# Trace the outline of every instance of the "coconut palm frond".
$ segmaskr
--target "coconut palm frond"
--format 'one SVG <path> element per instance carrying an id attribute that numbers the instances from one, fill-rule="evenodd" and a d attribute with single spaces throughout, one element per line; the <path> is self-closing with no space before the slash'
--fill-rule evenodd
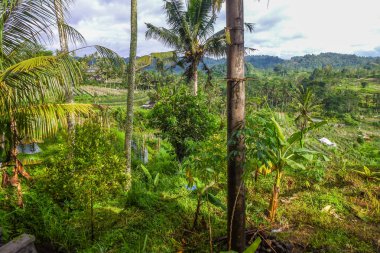
<path id="1" fill-rule="evenodd" d="M 50 0 L 22 0 L 24 1 L 16 0 L 10 0 L 8 1 L 3 1 L 0 5 L 0 14 L 1 18 L 0 21 L 3 28 L 2 49 L 5 54 L 9 54 L 11 52 L 21 44 L 27 41 L 35 43 L 42 43 L 46 40 L 51 42 L 53 39 L 53 29 L 57 26 L 54 5 L 54 1 Z M 67 7 L 72 1 L 62 0 L 62 4 L 66 13 Z M 66 29 L 68 33 L 71 32 Z"/>
<path id="2" fill-rule="evenodd" d="M 147 40 L 152 38 L 157 40 L 161 42 L 165 45 L 167 46 L 176 48 L 176 49 L 181 47 L 181 40 L 179 36 L 170 30 L 167 29 L 162 27 L 157 27 L 149 23 L 146 23 L 148 29 L 147 30 L 145 35 Z"/>
<path id="3" fill-rule="evenodd" d="M 201 30 L 199 32 L 199 37 L 204 39 L 204 40 L 211 36 L 215 35 L 214 32 L 214 28 L 217 17 L 214 13 L 211 17 Z"/>
<path id="4" fill-rule="evenodd" d="M 93 47 L 100 55 L 100 56 L 104 58 L 114 65 L 119 66 L 125 64 L 125 61 L 114 51 L 106 47 L 104 47 L 99 45 L 95 45 L 93 46 L 87 46 L 89 47 Z"/>
<path id="5" fill-rule="evenodd" d="M 181 28 L 185 19 L 185 14 L 183 1 L 179 0 L 171 0 L 169 1 L 165 1 L 164 10 L 165 8 L 167 18 L 167 22 L 174 30 L 179 31 Z"/>
<path id="6" fill-rule="evenodd" d="M 147 39 L 153 38 L 162 42 L 167 46 L 174 48 L 179 56 L 176 65 L 185 69 L 184 74 L 189 81 L 194 80 L 194 94 L 197 94 L 198 78 L 197 72 L 199 63 L 200 65 L 204 56 L 219 57 L 226 55 L 226 37 L 224 31 L 214 34 L 214 28 L 216 17 L 215 12 L 213 12 L 213 8 L 215 1 L 211 0 L 190 0 L 186 1 L 186 10 L 182 0 L 167 0 L 164 7 L 167 17 L 168 28 L 157 27 L 151 24 L 147 24 L 148 29 L 146 35 Z"/>
<path id="7" fill-rule="evenodd" d="M 69 42 L 75 46 L 79 45 L 82 46 L 87 44 L 85 39 L 82 34 L 73 27 L 67 24 L 62 24 L 62 31 L 66 34 L 66 38 L 67 36 Z"/>
<path id="8" fill-rule="evenodd" d="M 227 49 L 227 44 L 226 39 L 225 32 L 226 31 L 222 30 L 212 36 L 205 42 L 204 47 L 204 48 L 208 55 L 216 57 L 223 57 L 226 55 Z"/>
<path id="9" fill-rule="evenodd" d="M 86 104 L 38 104 L 40 105 L 27 106 L 19 108 L 13 113 L 14 120 L 17 122 L 18 135 L 23 138 L 27 138 L 35 140 L 40 140 L 47 137 L 54 135 L 58 131 L 60 127 L 66 127 L 67 123 L 67 116 L 68 114 L 72 115 L 76 117 L 83 116 L 89 116 L 93 111 L 93 106 Z"/>
<path id="10" fill-rule="evenodd" d="M 74 59 L 66 54 L 56 56 L 41 56 L 25 60 L 17 63 L 7 68 L 4 72 L 0 73 L 0 82 L 9 86 L 10 87 L 19 89 L 22 94 L 24 90 L 29 90 L 33 87 L 41 88 L 43 85 L 46 88 L 53 88 L 58 89 L 58 82 L 61 78 L 64 81 L 63 84 L 71 82 L 72 83 L 79 83 L 80 78 L 81 78 L 78 64 Z"/>
<path id="11" fill-rule="evenodd" d="M 186 13 L 187 15 L 187 19 L 190 25 L 193 29 L 192 30 L 193 35 L 199 35 L 199 32 L 206 33 L 212 33 L 213 29 L 213 26 L 208 26 L 209 30 L 205 30 L 205 28 L 212 18 L 212 17 L 216 15 L 211 14 L 212 3 L 211 0 L 192 0 L 188 2 L 188 8 Z"/>

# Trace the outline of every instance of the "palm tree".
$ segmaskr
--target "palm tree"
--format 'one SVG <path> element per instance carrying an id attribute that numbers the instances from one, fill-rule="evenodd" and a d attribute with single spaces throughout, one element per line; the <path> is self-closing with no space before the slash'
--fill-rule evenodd
<path id="1" fill-rule="evenodd" d="M 19 174 L 29 178 L 22 164 L 17 158 L 17 145 L 24 139 L 39 139 L 55 132 L 59 124 L 64 125 L 63 116 L 67 113 L 75 114 L 89 111 L 89 105 L 58 104 L 54 102 L 56 97 L 62 97 L 66 84 L 79 83 L 80 77 L 80 71 L 79 66 L 74 58 L 69 56 L 68 52 L 62 52 L 57 55 L 40 54 L 39 43 L 44 39 L 52 40 L 53 29 L 57 26 L 54 4 L 53 0 L 42 0 L 38 1 L 30 0 L 10 0 L 0 3 L 0 52 L 0 131 L 3 135 L 6 143 L 6 158 L 0 169 L 3 173 L 3 184 L 11 184 L 18 188 L 18 204 L 22 206 L 21 184 L 18 178 Z M 74 42 L 84 42 L 83 37 L 71 27 L 61 23 L 62 31 Z M 113 52 L 100 46 L 95 46 L 101 53 L 110 57 L 116 56 Z M 13 166 L 13 173 L 10 178 L 6 170 L 7 166 Z M 66 0 L 63 5 L 67 4 Z"/>
<path id="2" fill-rule="evenodd" d="M 213 11 L 213 0 L 194 0 L 186 1 L 187 5 L 181 0 L 169 0 L 165 2 L 164 9 L 166 13 L 168 28 L 154 26 L 153 24 L 147 23 L 146 39 L 154 38 L 162 42 L 166 45 L 173 48 L 179 56 L 177 64 L 185 69 L 185 75 L 189 81 L 193 80 L 193 93 L 197 96 L 198 88 L 198 67 L 201 63 L 205 66 L 203 59 L 206 56 L 220 57 L 225 55 L 226 51 L 226 38 L 224 30 L 214 34 L 214 25 L 217 17 Z"/>
<path id="3" fill-rule="evenodd" d="M 312 115 L 319 109 L 321 105 L 317 102 L 315 97 L 311 89 L 309 88 L 305 88 L 304 86 L 300 85 L 298 88 L 298 90 L 296 98 L 296 115 L 295 122 L 301 133 L 300 144 L 302 148 L 304 145 L 304 132 L 305 130 L 313 120 L 312 119 Z"/>
<path id="4" fill-rule="evenodd" d="M 127 109 L 126 130 L 125 134 L 126 160 L 126 172 L 129 177 L 129 181 L 131 180 L 131 168 L 132 146 L 133 122 L 133 113 L 134 93 L 136 78 L 136 65 L 137 43 L 138 28 L 137 21 L 137 0 L 131 0 L 131 30 L 129 67 L 128 70 L 128 86 Z M 128 181 L 127 188 L 130 188 L 131 185 Z"/>
<path id="5" fill-rule="evenodd" d="M 68 41 L 67 32 L 66 34 L 64 28 L 65 24 L 65 20 L 62 0 L 54 0 L 55 15 L 56 15 L 59 36 L 61 51 L 63 53 L 67 53 L 69 52 Z M 67 89 L 66 92 L 66 102 L 69 103 L 74 103 L 74 88 L 72 83 Z M 68 124 L 69 138 L 73 141 L 73 137 L 74 119 L 73 115 L 68 115 L 67 118 Z"/>

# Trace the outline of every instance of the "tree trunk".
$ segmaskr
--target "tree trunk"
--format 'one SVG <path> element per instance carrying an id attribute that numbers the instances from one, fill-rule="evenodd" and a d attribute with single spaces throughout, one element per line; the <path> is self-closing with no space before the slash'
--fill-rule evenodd
<path id="1" fill-rule="evenodd" d="M 61 50 L 62 53 L 69 53 L 68 42 L 67 34 L 64 30 L 64 24 L 65 24 L 62 0 L 54 0 L 55 13 L 57 21 L 58 30 Z M 67 119 L 68 128 L 69 136 L 70 140 L 73 141 L 74 136 L 73 136 L 75 124 L 75 119 L 73 114 L 68 114 Z M 67 85 L 66 94 L 65 93 L 66 99 L 66 103 L 70 104 L 74 103 L 74 88 L 73 83 L 71 83 Z"/>
<path id="2" fill-rule="evenodd" d="M 198 92 L 198 72 L 197 68 L 196 68 L 193 73 L 193 95 L 196 96 L 197 96 Z"/>
<path id="3" fill-rule="evenodd" d="M 24 169 L 23 164 L 19 161 L 17 157 L 18 153 L 17 147 L 19 143 L 18 139 L 17 124 L 15 120 L 11 117 L 10 124 L 11 133 L 12 137 L 11 146 L 10 152 L 11 162 L 14 163 L 13 173 L 12 177 L 7 180 L 12 186 L 17 188 L 17 193 L 18 203 L 17 201 L 18 206 L 22 208 L 24 204 L 23 203 L 23 199 L 22 188 L 21 183 L 19 179 L 18 174 L 20 174 L 26 178 L 26 179 L 30 180 L 30 176 Z M 2 182 L 6 184 L 7 186 L 8 182 Z"/>
<path id="4" fill-rule="evenodd" d="M 269 219 L 272 223 L 274 221 L 278 205 L 279 196 L 280 192 L 280 186 L 281 182 L 282 172 L 278 171 L 277 170 L 276 176 L 275 183 L 273 187 L 272 195 L 268 212 Z"/>
<path id="5" fill-rule="evenodd" d="M 227 124 L 228 138 L 228 229 L 228 249 L 243 253 L 245 246 L 245 188 L 243 180 L 243 176 L 245 159 L 245 145 L 244 136 L 241 135 L 237 136 L 236 133 L 244 128 L 245 120 L 245 94 L 244 71 L 244 23 L 243 0 L 227 0 L 226 9 L 227 29 L 230 34 L 231 42 L 227 49 L 227 106 L 228 120 Z"/>
<path id="6" fill-rule="evenodd" d="M 126 158 L 126 172 L 128 176 L 127 188 L 130 188 L 131 184 L 131 159 L 132 153 L 131 146 L 132 142 L 133 124 L 133 114 L 134 92 L 136 78 L 135 74 L 136 68 L 137 41 L 137 35 L 138 31 L 137 22 L 137 0 L 131 0 L 131 29 L 130 52 L 130 57 L 128 79 L 128 87 L 127 108 L 126 131 L 125 136 Z"/>
<path id="7" fill-rule="evenodd" d="M 5 149 L 5 132 L 3 132 L 1 136 L 1 147 L 4 151 Z"/>
<path id="8" fill-rule="evenodd" d="M 198 217 L 199 215 L 202 202 L 201 195 L 198 195 L 197 205 L 195 214 L 193 224 L 192 230 L 194 230 L 196 228 L 198 221 Z"/>

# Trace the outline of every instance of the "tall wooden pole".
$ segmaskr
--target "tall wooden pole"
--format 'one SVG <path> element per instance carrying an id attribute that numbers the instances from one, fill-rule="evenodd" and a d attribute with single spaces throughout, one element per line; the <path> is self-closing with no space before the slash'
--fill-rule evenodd
<path id="1" fill-rule="evenodd" d="M 243 0 L 226 0 L 226 7 L 227 31 L 230 36 L 230 42 L 227 49 L 227 106 L 228 120 L 227 124 L 228 138 L 228 226 L 228 244 L 229 250 L 233 250 L 239 252 L 243 252 L 245 248 L 245 189 L 243 179 L 245 156 L 245 145 L 244 136 L 236 133 L 244 128 L 245 122 L 245 84 L 244 80 L 245 76 L 244 71 L 244 15 Z"/>
<path id="2" fill-rule="evenodd" d="M 134 98 L 134 91 L 136 79 L 136 74 L 135 76 L 136 68 L 137 41 L 138 28 L 137 25 L 137 0 L 131 0 L 131 30 L 130 49 L 130 53 L 128 75 L 128 87 L 127 108 L 127 112 L 126 131 L 125 136 L 126 158 L 126 172 L 129 177 L 129 181 L 131 180 L 131 158 L 132 152 L 131 148 L 132 144 L 133 122 L 133 116 L 134 112 L 133 108 Z M 128 189 L 130 186 L 130 182 L 128 181 L 127 186 Z"/>

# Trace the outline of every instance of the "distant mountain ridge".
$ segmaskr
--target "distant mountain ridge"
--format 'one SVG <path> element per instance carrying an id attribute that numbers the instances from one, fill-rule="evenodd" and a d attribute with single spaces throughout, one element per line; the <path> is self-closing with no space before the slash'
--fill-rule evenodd
<path id="1" fill-rule="evenodd" d="M 364 66 L 371 63 L 380 63 L 380 57 L 369 57 L 359 56 L 352 54 L 325 53 L 322 53 L 317 55 L 310 54 L 303 56 L 299 56 L 293 57 L 289 60 L 284 63 L 284 67 L 295 69 L 313 69 L 318 68 L 329 65 L 333 67 L 337 67 L 341 68 L 346 67 L 353 67 Z"/>
<path id="2" fill-rule="evenodd" d="M 375 63 L 380 64 L 380 57 L 369 57 L 359 56 L 352 54 L 326 53 L 321 53 L 319 54 L 309 54 L 302 56 L 295 56 L 288 60 L 286 60 L 276 56 L 264 55 L 254 55 L 245 57 L 246 62 L 252 64 L 255 68 L 260 69 L 272 69 L 277 66 L 280 66 L 287 69 L 308 70 L 312 70 L 316 68 L 320 68 L 329 65 L 340 68 L 349 67 L 355 67 L 364 66 L 368 64 Z M 221 70 L 226 68 L 219 65 L 226 65 L 226 58 L 217 59 L 205 57 L 204 60 L 208 67 Z M 176 67 L 175 72 L 181 71 L 180 69 Z M 155 67 L 151 66 L 146 69 L 152 69 Z M 198 67 L 202 70 L 202 64 Z M 128 58 L 125 58 L 125 61 L 128 62 Z"/>
<path id="3" fill-rule="evenodd" d="M 359 56 L 351 54 L 327 53 L 323 53 L 316 55 L 312 54 L 308 54 L 303 56 L 295 56 L 288 60 L 283 59 L 276 56 L 262 55 L 246 56 L 246 62 L 252 64 L 255 68 L 262 69 L 273 69 L 275 66 L 280 65 L 285 68 L 292 69 L 301 69 L 310 70 L 330 65 L 333 67 L 337 67 L 341 68 L 346 67 L 353 67 L 364 66 L 371 63 L 376 63 L 380 64 L 380 57 L 367 57 Z M 226 60 L 222 59 L 218 60 L 207 58 L 205 61 L 211 63 L 211 67 L 221 64 L 225 64 Z"/>

